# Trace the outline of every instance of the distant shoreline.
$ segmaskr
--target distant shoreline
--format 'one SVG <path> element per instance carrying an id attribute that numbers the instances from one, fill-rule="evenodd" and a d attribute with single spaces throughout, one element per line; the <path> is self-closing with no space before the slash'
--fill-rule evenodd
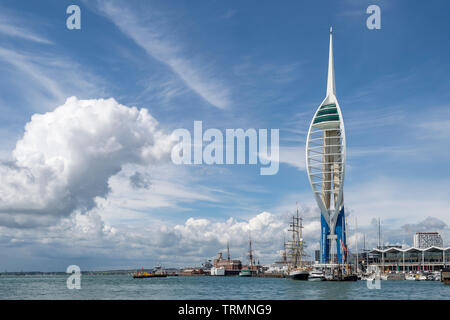
<path id="1" fill-rule="evenodd" d="M 126 270 L 117 270 L 95 271 L 81 271 L 81 275 L 110 275 L 131 274 L 137 270 L 142 271 L 146 271 L 150 272 L 154 269 L 128 269 Z M 0 272 L 0 276 L 9 276 L 14 275 L 18 276 L 37 275 L 67 275 L 68 273 L 62 271 L 54 272 L 29 271 L 28 272 L 22 271 L 20 272 Z M 168 274 L 178 273 L 180 269 L 175 269 L 169 268 Z"/>

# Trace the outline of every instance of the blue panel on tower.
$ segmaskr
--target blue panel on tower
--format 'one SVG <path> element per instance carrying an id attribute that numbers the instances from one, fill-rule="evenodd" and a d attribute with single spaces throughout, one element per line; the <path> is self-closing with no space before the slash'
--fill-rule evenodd
<path id="1" fill-rule="evenodd" d="M 320 263 L 328 263 L 330 246 L 329 241 L 327 238 L 330 232 L 329 226 L 324 218 L 323 214 L 321 214 L 321 238 L 320 245 L 321 259 Z"/>
<path id="2" fill-rule="evenodd" d="M 346 258 L 343 251 L 343 247 L 342 246 L 346 247 L 347 244 L 346 241 L 345 218 L 344 207 L 343 207 L 340 212 L 337 219 L 336 225 L 335 232 L 337 236 L 337 262 L 340 263 L 344 263 L 346 262 Z"/>

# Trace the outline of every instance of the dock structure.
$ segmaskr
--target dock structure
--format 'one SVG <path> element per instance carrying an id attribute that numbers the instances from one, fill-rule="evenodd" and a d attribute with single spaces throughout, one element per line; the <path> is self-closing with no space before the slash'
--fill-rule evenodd
<path id="1" fill-rule="evenodd" d="M 257 277 L 264 278 L 285 278 L 287 274 L 279 272 L 277 273 L 259 273 L 255 276 Z"/>
<path id="2" fill-rule="evenodd" d="M 441 275 L 441 282 L 443 282 L 445 284 L 450 284 L 450 268 L 444 268 L 443 270 L 442 268 Z"/>

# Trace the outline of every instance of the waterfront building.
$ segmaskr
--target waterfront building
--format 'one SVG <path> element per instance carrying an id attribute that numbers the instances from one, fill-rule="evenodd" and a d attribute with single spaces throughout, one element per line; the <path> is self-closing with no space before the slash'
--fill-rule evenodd
<path id="1" fill-rule="evenodd" d="M 368 267 L 368 269 L 375 269 L 383 271 L 403 271 L 407 272 L 412 271 L 438 271 L 448 266 L 450 262 L 450 247 L 445 248 L 441 247 L 432 246 L 427 248 L 422 248 L 412 247 L 404 249 L 394 247 L 383 249 L 376 248 L 361 257 L 361 263 L 363 267 Z"/>
<path id="2" fill-rule="evenodd" d="M 320 250 L 315 250 L 314 253 L 315 261 L 318 262 L 321 260 L 320 257 Z"/>
<path id="3" fill-rule="evenodd" d="M 404 272 L 431 271 L 438 271 L 449 266 L 450 260 L 450 247 L 443 247 L 443 240 L 437 232 L 430 232 L 426 233 L 416 233 L 413 239 L 414 247 L 404 248 L 400 245 L 390 245 L 378 246 L 372 250 L 368 250 L 358 253 L 359 259 L 359 267 L 370 272 L 379 271 L 397 271 Z M 438 235 L 434 241 L 429 241 L 430 246 L 424 247 L 423 244 L 423 239 L 417 238 L 417 234 Z M 356 261 L 356 254 L 352 254 L 351 261 Z M 422 247 L 416 246 L 421 243 Z M 421 240 L 422 242 L 417 242 Z"/>
<path id="4" fill-rule="evenodd" d="M 227 250 L 228 254 L 226 259 L 222 256 L 222 252 L 219 252 L 217 257 L 213 261 L 213 266 L 211 269 L 211 275 L 238 275 L 240 271 L 242 268 L 242 262 L 239 260 L 234 259 L 236 260 L 231 259 L 229 248 L 229 246 L 227 246 Z"/>
<path id="5" fill-rule="evenodd" d="M 443 240 L 441 236 L 438 232 L 418 232 L 414 235 L 413 242 L 413 246 L 417 248 L 427 248 L 433 246 L 439 247 L 443 247 Z"/>
<path id="6" fill-rule="evenodd" d="M 208 275 L 210 274 L 210 270 L 205 270 L 201 268 L 185 268 L 181 270 L 180 269 L 179 275 L 182 276 L 195 276 Z"/>
<path id="7" fill-rule="evenodd" d="M 320 264 L 344 264 L 346 260 L 345 252 L 347 247 L 343 189 L 345 172 L 346 141 L 344 123 L 340 107 L 336 97 L 333 51 L 333 38 L 332 29 L 330 29 L 329 58 L 326 96 L 315 112 L 309 128 L 306 144 L 306 164 L 309 181 L 316 201 L 321 212 Z"/>

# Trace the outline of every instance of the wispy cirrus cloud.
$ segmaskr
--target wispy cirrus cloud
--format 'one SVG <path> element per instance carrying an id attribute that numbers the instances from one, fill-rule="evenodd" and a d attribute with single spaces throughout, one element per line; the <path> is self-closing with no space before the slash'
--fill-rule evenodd
<path id="1" fill-rule="evenodd" d="M 82 97 L 94 94 L 99 95 L 104 95 L 102 80 L 97 76 L 89 72 L 84 68 L 81 72 L 79 64 L 72 60 L 49 54 L 37 54 L 30 52 L 16 50 L 0 47 L 0 67 L 5 77 L 0 83 L 1 85 L 5 80 L 4 87 L 10 87 L 10 94 L 16 94 L 18 100 L 27 103 L 30 109 L 36 111 L 40 111 L 47 110 L 64 101 L 68 96 L 77 95 Z M 23 95 L 22 89 L 25 85 L 27 89 L 27 94 Z"/>
<path id="2" fill-rule="evenodd" d="M 195 64 L 189 55 L 184 53 L 182 44 L 176 40 L 170 40 L 170 36 L 164 29 L 164 21 L 159 17 L 152 15 L 152 19 L 140 19 L 140 16 L 122 4 L 120 5 L 116 2 L 97 2 L 98 7 L 100 12 L 113 22 L 120 30 L 142 48 L 153 58 L 169 67 L 173 73 L 177 75 L 185 84 L 188 87 L 210 104 L 221 109 L 227 108 L 231 102 L 229 88 L 221 81 L 212 75 L 212 71 L 205 64 L 201 65 Z"/>
<path id="3" fill-rule="evenodd" d="M 0 35 L 9 37 L 17 39 L 18 38 L 25 40 L 43 44 L 52 44 L 52 41 L 36 33 L 28 28 L 23 27 L 24 23 L 25 22 L 13 15 L 8 11 L 8 15 L 5 14 L 5 9 L 0 7 Z"/>
<path id="4" fill-rule="evenodd" d="M 53 43 L 49 40 L 29 32 L 26 30 L 20 27 L 14 26 L 15 27 L 12 26 L 8 23 L 4 23 L 1 16 L 0 18 L 0 33 L 7 36 L 16 38 L 20 38 L 31 41 L 45 44 L 49 44 Z"/>

